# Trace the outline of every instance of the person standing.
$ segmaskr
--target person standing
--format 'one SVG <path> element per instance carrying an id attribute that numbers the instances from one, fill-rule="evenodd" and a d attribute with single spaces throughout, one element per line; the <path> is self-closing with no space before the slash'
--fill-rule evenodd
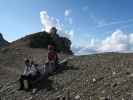
<path id="1" fill-rule="evenodd" d="M 49 72 L 47 73 L 51 73 L 55 71 L 58 66 L 58 56 L 56 51 L 55 50 L 55 46 L 50 44 L 49 46 L 48 44 L 48 57 L 47 55 L 48 59 L 48 63 L 45 65 L 49 67 L 45 67 L 48 68 L 45 70 Z"/>

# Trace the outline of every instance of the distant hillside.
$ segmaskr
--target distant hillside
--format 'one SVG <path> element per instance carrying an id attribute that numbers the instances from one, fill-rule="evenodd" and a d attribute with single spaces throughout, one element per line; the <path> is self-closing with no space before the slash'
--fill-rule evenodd
<path id="1" fill-rule="evenodd" d="M 0 47 L 3 47 L 9 45 L 9 42 L 4 39 L 2 34 L 0 32 Z"/>

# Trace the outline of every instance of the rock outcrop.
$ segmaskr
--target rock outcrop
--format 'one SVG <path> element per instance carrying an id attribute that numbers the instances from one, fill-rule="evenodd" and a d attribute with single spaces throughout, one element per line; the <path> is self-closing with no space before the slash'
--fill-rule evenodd
<path id="1" fill-rule="evenodd" d="M 56 47 L 57 52 L 61 53 L 60 52 L 67 54 L 71 54 L 70 55 L 74 53 L 71 51 L 71 42 L 68 38 L 59 36 L 56 32 L 57 31 L 53 31 L 52 29 L 52 31 L 48 33 L 49 32 L 45 32 L 45 31 L 33 34 L 32 35 L 31 37 L 30 35 L 30 41 L 31 39 L 30 43 L 30 47 L 35 48 L 48 48 L 46 47 L 50 44 L 54 44 Z"/>
<path id="2" fill-rule="evenodd" d="M 0 32 L 0 47 L 3 47 L 9 45 L 9 42 L 4 39 L 2 34 Z"/>

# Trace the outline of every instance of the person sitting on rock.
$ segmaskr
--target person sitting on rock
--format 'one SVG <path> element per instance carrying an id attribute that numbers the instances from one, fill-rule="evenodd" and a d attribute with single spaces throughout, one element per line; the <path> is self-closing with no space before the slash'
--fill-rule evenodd
<path id="1" fill-rule="evenodd" d="M 24 72 L 21 76 L 19 80 L 20 86 L 19 90 L 21 90 L 25 88 L 24 85 L 24 80 L 27 80 L 28 89 L 32 88 L 31 87 L 30 81 L 31 81 L 35 80 L 38 76 L 37 70 L 35 66 L 33 61 L 31 61 L 31 64 L 29 59 L 26 59 L 25 62 L 25 67 Z"/>

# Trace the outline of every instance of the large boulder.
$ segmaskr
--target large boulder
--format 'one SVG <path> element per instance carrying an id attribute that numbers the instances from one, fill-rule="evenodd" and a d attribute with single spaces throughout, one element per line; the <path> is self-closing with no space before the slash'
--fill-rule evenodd
<path id="1" fill-rule="evenodd" d="M 32 35 L 33 36 L 29 38 L 31 38 L 30 41 L 31 39 L 30 43 L 30 47 L 35 48 L 48 48 L 46 47 L 50 44 L 54 44 L 56 47 L 57 52 L 60 52 L 68 54 L 73 54 L 73 52 L 71 50 L 71 42 L 68 38 L 59 36 L 57 33 L 51 34 L 47 32 L 43 31 L 43 32 L 36 33 Z"/>
<path id="2" fill-rule="evenodd" d="M 50 35 L 52 38 L 56 46 L 57 51 L 60 52 L 66 53 L 69 54 L 73 54 L 71 50 L 71 42 L 68 38 L 64 37 L 60 37 L 57 33 L 57 29 L 54 27 L 53 27 L 49 30 L 51 31 L 47 34 L 51 34 Z"/>

